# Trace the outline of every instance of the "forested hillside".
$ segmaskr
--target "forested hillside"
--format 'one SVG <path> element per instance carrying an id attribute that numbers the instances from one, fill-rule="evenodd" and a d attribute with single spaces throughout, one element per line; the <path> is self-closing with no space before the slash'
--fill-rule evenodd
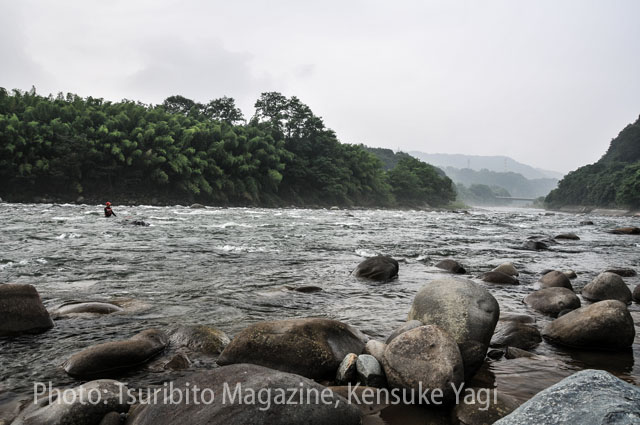
<path id="1" fill-rule="evenodd" d="M 584 166 L 570 173 L 561 180 L 557 189 L 551 192 L 546 199 L 547 206 L 558 207 L 566 205 L 577 205 L 611 207 L 640 208 L 640 117 L 636 122 L 625 127 L 616 138 L 611 141 L 609 148 L 605 155 L 596 163 Z"/>
<path id="2" fill-rule="evenodd" d="M 479 171 L 473 170 L 468 168 L 460 169 L 450 167 L 446 167 L 445 172 L 455 183 L 462 184 L 469 187 L 472 185 L 483 185 L 502 188 L 509 192 L 513 197 L 535 198 L 546 195 L 557 186 L 558 180 L 551 178 L 529 179 L 520 174 L 513 172 L 497 172 L 484 169 Z"/>
<path id="3" fill-rule="evenodd" d="M 324 122 L 296 97 L 287 98 L 276 92 L 264 93 L 257 101 L 255 114 L 247 122 L 232 98 L 216 99 L 204 104 L 179 96 L 168 97 L 162 105 L 150 105 L 128 100 L 112 102 L 97 98 L 82 98 L 73 94 L 43 97 L 34 92 L 8 91 L 0 87 L 0 194 L 5 200 L 30 201 L 39 196 L 46 196 L 59 201 L 72 201 L 81 196 L 88 201 L 111 201 L 148 202 L 155 197 L 160 203 L 200 202 L 219 205 L 342 205 L 385 206 L 430 204 L 443 205 L 456 197 L 453 183 L 426 164 L 408 159 L 399 162 L 394 171 L 385 172 L 381 161 L 361 146 L 340 143 L 333 131 L 325 127 Z"/>

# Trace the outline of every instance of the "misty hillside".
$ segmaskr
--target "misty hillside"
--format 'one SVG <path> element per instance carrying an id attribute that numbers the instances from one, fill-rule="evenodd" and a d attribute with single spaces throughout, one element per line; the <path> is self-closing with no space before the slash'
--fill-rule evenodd
<path id="1" fill-rule="evenodd" d="M 560 181 L 558 188 L 550 193 L 546 199 L 546 203 L 553 207 L 559 207 L 565 205 L 575 205 L 640 208 L 640 116 L 635 123 L 627 125 L 611 143 L 605 155 L 595 163 L 581 167 L 571 172 Z"/>
<path id="2" fill-rule="evenodd" d="M 519 162 L 509 157 L 503 156 L 488 156 L 453 154 L 432 154 L 416 151 L 411 151 L 410 154 L 426 162 L 439 167 L 453 167 L 459 169 L 469 168 L 473 170 L 479 171 L 484 169 L 497 172 L 512 172 L 520 174 L 528 179 L 538 179 L 547 178 L 560 179 L 564 174 L 554 171 L 539 169 Z"/>
<path id="3" fill-rule="evenodd" d="M 497 172 L 484 169 L 479 171 L 473 170 L 468 168 L 460 169 L 450 167 L 446 167 L 443 171 L 457 184 L 462 184 L 466 186 L 479 185 L 485 185 L 491 187 L 503 188 L 510 193 L 512 197 L 535 198 L 546 195 L 557 186 L 559 180 L 552 178 L 528 179 L 522 175 L 512 172 Z"/>

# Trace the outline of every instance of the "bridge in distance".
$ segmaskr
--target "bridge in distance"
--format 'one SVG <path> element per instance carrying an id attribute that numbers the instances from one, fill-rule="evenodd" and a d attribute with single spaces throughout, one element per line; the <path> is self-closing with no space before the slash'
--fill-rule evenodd
<path id="1" fill-rule="evenodd" d="M 533 201 L 536 199 L 534 198 L 530 198 L 512 197 L 496 197 L 496 199 L 508 200 L 519 201 Z"/>

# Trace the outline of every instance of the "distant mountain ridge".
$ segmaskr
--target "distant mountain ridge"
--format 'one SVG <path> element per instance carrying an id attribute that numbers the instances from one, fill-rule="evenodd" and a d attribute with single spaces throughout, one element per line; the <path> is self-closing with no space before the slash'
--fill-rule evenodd
<path id="1" fill-rule="evenodd" d="M 536 168 L 526 164 L 521 163 L 507 156 L 489 156 L 454 154 L 443 154 L 441 153 L 431 154 L 418 151 L 410 151 L 409 154 L 435 166 L 443 168 L 450 167 L 461 169 L 469 168 L 473 170 L 480 171 L 484 169 L 500 173 L 509 172 L 520 174 L 528 179 L 542 179 L 546 178 L 561 179 L 564 175 L 564 173 Z"/>

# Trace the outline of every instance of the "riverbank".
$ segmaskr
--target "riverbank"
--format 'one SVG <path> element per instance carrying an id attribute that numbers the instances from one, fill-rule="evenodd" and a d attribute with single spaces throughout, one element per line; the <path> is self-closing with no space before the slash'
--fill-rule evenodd
<path id="1" fill-rule="evenodd" d="M 547 208 L 547 210 L 552 211 L 562 212 L 576 214 L 590 214 L 603 216 L 622 217 L 640 217 L 640 211 L 636 210 L 623 209 L 609 208 L 593 207 L 587 206 L 565 206 L 558 208 Z"/>

